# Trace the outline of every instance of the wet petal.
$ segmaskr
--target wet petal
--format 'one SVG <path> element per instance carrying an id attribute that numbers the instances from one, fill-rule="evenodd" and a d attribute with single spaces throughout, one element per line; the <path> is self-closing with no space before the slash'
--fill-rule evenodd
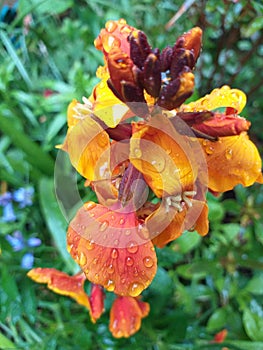
<path id="1" fill-rule="evenodd" d="M 69 128 L 75 125 L 79 122 L 80 119 L 78 118 L 76 118 L 76 114 L 77 114 L 75 110 L 74 110 L 76 107 L 78 103 L 79 102 L 75 99 L 73 99 L 69 105 L 67 109 L 67 120 L 68 126 Z"/>
<path id="2" fill-rule="evenodd" d="M 193 150 L 185 137 L 173 134 L 173 128 L 168 119 L 158 115 L 158 121 L 152 126 L 140 124 L 134 124 L 134 131 L 130 143 L 130 160 L 135 167 L 143 174 L 147 183 L 158 197 L 167 194 L 181 193 L 183 188 L 191 188 L 196 177 L 195 158 L 193 154 Z M 167 132 L 169 125 L 170 134 Z"/>
<path id="3" fill-rule="evenodd" d="M 36 268 L 29 271 L 27 275 L 36 282 L 41 283 L 48 283 L 47 287 L 51 290 L 58 294 L 68 296 L 76 300 L 78 304 L 85 306 L 90 312 L 90 303 L 88 295 L 84 292 L 84 283 L 86 279 L 85 274 L 78 274 L 74 276 L 70 276 L 64 273 L 53 268 Z"/>
<path id="4" fill-rule="evenodd" d="M 72 164 L 82 176 L 91 181 L 98 180 L 109 176 L 109 171 L 108 160 L 109 155 L 105 152 L 110 146 L 109 135 L 103 130 L 101 126 L 90 117 L 86 117 L 73 127 L 69 129 L 67 135 L 65 143 L 62 149 L 68 152 Z"/>
<path id="5" fill-rule="evenodd" d="M 113 291 L 117 294 L 127 296 L 137 296 L 150 284 L 156 272 L 156 255 L 152 243 L 142 235 L 140 226 L 134 212 L 124 213 L 120 211 L 113 211 L 101 205 L 89 202 L 80 209 L 75 217 L 70 224 L 68 231 L 68 249 L 75 261 L 79 264 L 89 280 L 93 283 L 99 284 L 109 291 Z M 147 258 L 147 264 L 144 263 Z"/>
<path id="6" fill-rule="evenodd" d="M 106 58 L 111 49 L 115 47 L 120 48 L 124 52 L 128 54 L 130 53 L 130 45 L 127 39 L 129 35 L 135 28 L 128 25 L 124 19 L 120 19 L 116 21 L 108 21 L 105 26 L 105 29 L 101 29 L 99 36 L 95 39 L 94 44 L 97 49 L 102 51 Z"/>
<path id="7" fill-rule="evenodd" d="M 105 295 L 103 289 L 100 285 L 94 284 L 92 284 L 90 296 L 91 313 L 95 321 L 100 318 L 104 310 L 104 301 Z"/>
<path id="8" fill-rule="evenodd" d="M 208 187 L 215 192 L 222 192 L 230 190 L 238 184 L 242 184 L 244 186 L 249 186 L 257 181 L 261 181 L 262 176 L 261 173 L 262 162 L 258 151 L 255 145 L 249 139 L 246 133 L 244 132 L 237 136 L 221 137 L 219 141 L 213 142 L 206 140 L 200 140 L 201 144 L 205 152 L 207 161 L 208 168 L 209 182 Z"/>
<path id="9" fill-rule="evenodd" d="M 246 95 L 240 90 L 236 89 L 232 89 L 228 86 L 225 85 L 220 88 L 215 89 L 210 93 L 196 101 L 185 105 L 181 106 L 180 111 L 190 112 L 193 111 L 193 112 L 207 110 L 212 110 L 218 108 L 225 107 L 229 107 L 233 109 L 238 114 L 242 111 L 246 104 Z"/>
<path id="10" fill-rule="evenodd" d="M 149 304 L 141 301 L 139 301 L 135 298 L 129 297 L 119 297 L 115 299 L 110 312 L 110 324 L 109 328 L 114 337 L 119 338 L 123 337 L 128 338 L 139 330 L 141 326 L 141 319 L 147 316 L 149 312 Z"/>

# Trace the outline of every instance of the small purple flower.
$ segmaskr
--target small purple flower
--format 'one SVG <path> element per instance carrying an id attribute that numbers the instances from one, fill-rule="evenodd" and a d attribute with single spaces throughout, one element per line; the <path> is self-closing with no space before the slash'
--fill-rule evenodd
<path id="1" fill-rule="evenodd" d="M 10 203 L 12 200 L 12 196 L 11 192 L 6 192 L 1 195 L 0 196 L 0 206 L 4 206 L 3 207 Z"/>
<path id="2" fill-rule="evenodd" d="M 21 232 L 21 231 L 16 230 L 13 234 L 14 235 L 6 235 L 6 239 L 12 247 L 13 251 L 18 252 L 16 251 L 20 251 L 24 249 L 31 248 L 30 250 L 35 247 L 39 246 L 42 243 L 40 239 L 36 237 L 31 237 L 27 240 L 25 240 Z M 21 267 L 25 269 L 29 269 L 33 267 L 34 258 L 33 253 L 30 251 L 24 254 L 21 261 Z"/>
<path id="3" fill-rule="evenodd" d="M 22 258 L 21 263 L 21 267 L 25 269 L 31 269 L 33 267 L 34 257 L 32 253 L 31 252 L 24 254 L 24 256 Z"/>
<path id="4" fill-rule="evenodd" d="M 32 187 L 26 187 L 24 188 L 22 187 L 15 191 L 14 190 L 13 197 L 14 201 L 18 202 L 20 208 L 23 208 L 27 206 L 31 206 L 32 204 L 32 199 L 34 192 L 34 188 Z"/>
<path id="5" fill-rule="evenodd" d="M 12 234 L 14 235 L 6 235 L 5 237 L 9 244 L 12 246 L 13 250 L 14 251 L 18 251 L 22 250 L 25 246 L 25 243 L 21 232 L 20 231 L 16 231 Z"/>
<path id="6" fill-rule="evenodd" d="M 11 202 L 10 202 L 6 204 L 5 205 L 3 208 L 3 212 L 2 221 L 5 222 L 12 222 L 16 220 L 16 216 L 14 212 L 13 206 Z"/>

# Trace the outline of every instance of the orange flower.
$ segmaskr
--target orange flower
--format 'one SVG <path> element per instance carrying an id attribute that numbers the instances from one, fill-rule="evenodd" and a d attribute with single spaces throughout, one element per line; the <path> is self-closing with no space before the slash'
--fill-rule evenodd
<path id="1" fill-rule="evenodd" d="M 87 295 L 84 290 L 84 285 L 86 278 L 83 273 L 72 276 L 67 275 L 67 274 L 52 268 L 35 268 L 30 270 L 27 275 L 33 280 L 39 283 L 48 283 L 48 288 L 58 294 L 70 297 L 75 300 L 79 304 L 85 306 L 89 311 L 92 322 L 95 323 L 100 316 L 103 311 L 103 306 L 102 297 L 103 296 L 99 295 L 98 287 L 94 287 L 93 291 L 91 293 L 91 300 Z"/>
<path id="2" fill-rule="evenodd" d="M 125 338 L 129 337 L 135 333 L 140 329 L 141 325 L 141 319 L 147 316 L 150 310 L 149 304 L 139 300 L 140 299 L 129 297 L 117 297 L 114 302 L 111 309 L 110 314 L 110 330 L 114 337 L 118 338 L 125 337 Z"/>
<path id="3" fill-rule="evenodd" d="M 77 212 L 77 214 L 70 224 L 68 231 L 68 249 L 74 260 L 79 264 L 89 280 L 93 283 L 100 284 L 107 290 L 123 296 L 138 296 L 144 289 L 148 287 L 156 273 L 157 263 L 156 255 L 151 241 L 145 239 L 138 221 L 134 212 L 123 213 L 120 211 L 113 211 L 99 204 L 88 202 Z"/>

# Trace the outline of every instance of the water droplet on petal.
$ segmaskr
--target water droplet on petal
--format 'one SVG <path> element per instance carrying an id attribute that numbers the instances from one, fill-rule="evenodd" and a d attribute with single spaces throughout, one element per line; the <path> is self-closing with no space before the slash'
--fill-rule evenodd
<path id="1" fill-rule="evenodd" d="M 113 265 L 111 264 L 107 267 L 107 271 L 109 274 L 113 274 L 115 270 Z"/>
<path id="2" fill-rule="evenodd" d="M 87 259 L 84 253 L 82 252 L 81 251 L 79 259 L 79 263 L 82 267 L 83 266 L 87 263 Z"/>
<path id="3" fill-rule="evenodd" d="M 99 279 L 99 274 L 97 272 L 94 276 L 97 282 Z"/>
<path id="4" fill-rule="evenodd" d="M 90 240 L 87 240 L 87 242 L 85 246 L 87 250 L 93 250 L 95 246 L 94 242 Z"/>
<path id="5" fill-rule="evenodd" d="M 125 235 L 128 236 L 131 234 L 131 230 L 127 229 L 126 231 L 125 229 Z"/>
<path id="6" fill-rule="evenodd" d="M 138 251 L 138 247 L 137 242 L 133 241 L 130 241 L 127 246 L 127 251 L 130 253 L 134 254 Z"/>
<path id="7" fill-rule="evenodd" d="M 108 291 L 113 292 L 115 288 L 115 284 L 113 280 L 108 280 L 107 285 L 106 283 L 105 287 Z"/>
<path id="8" fill-rule="evenodd" d="M 143 264 L 144 262 L 145 267 L 150 268 L 153 266 L 154 262 L 152 258 L 150 257 L 145 257 L 143 260 Z"/>
<path id="9" fill-rule="evenodd" d="M 120 243 L 118 239 L 115 239 L 113 243 L 114 243 L 115 246 L 118 246 L 119 244 Z"/>
<path id="10" fill-rule="evenodd" d="M 112 33 L 117 27 L 117 23 L 114 21 L 108 21 L 107 23 L 106 21 L 105 27 L 108 32 Z"/>
<path id="11" fill-rule="evenodd" d="M 122 217 L 119 221 L 119 224 L 122 225 L 125 223 L 125 219 L 123 218 Z"/>
<path id="12" fill-rule="evenodd" d="M 214 150 L 214 147 L 210 146 L 206 146 L 205 149 L 206 153 L 209 155 L 213 154 Z"/>
<path id="13" fill-rule="evenodd" d="M 141 158 L 142 154 L 142 152 L 140 148 L 134 148 L 134 156 L 138 158 Z"/>
<path id="14" fill-rule="evenodd" d="M 134 282 L 129 285 L 128 292 L 130 296 L 135 297 L 139 295 L 143 290 L 144 289 L 144 285 L 142 283 L 138 282 Z"/>
<path id="15" fill-rule="evenodd" d="M 134 264 L 134 260 L 130 257 L 127 257 L 126 260 L 126 265 L 128 266 L 132 266 Z"/>
<path id="16" fill-rule="evenodd" d="M 139 273 L 138 272 L 138 268 L 136 267 L 134 267 L 133 274 L 135 274 L 133 275 L 137 277 Z"/>
<path id="17" fill-rule="evenodd" d="M 111 255 L 112 259 L 116 259 L 118 257 L 118 253 L 117 249 L 113 249 L 111 253 Z"/>
<path id="18" fill-rule="evenodd" d="M 95 206 L 96 208 L 96 203 L 92 202 L 89 202 L 85 204 L 85 209 L 90 210 L 94 208 Z"/>
<path id="19" fill-rule="evenodd" d="M 106 221 L 103 221 L 100 225 L 99 229 L 101 232 L 105 231 L 108 227 L 109 226 L 109 222 L 105 220 Z"/>
<path id="20" fill-rule="evenodd" d="M 160 173 L 164 171 L 166 163 L 164 158 L 158 157 L 158 159 L 151 161 L 152 166 L 153 164 L 154 171 Z"/>
<path id="21" fill-rule="evenodd" d="M 233 154 L 233 150 L 232 149 L 228 149 L 225 151 L 225 155 L 228 160 L 230 160 L 232 158 Z"/>

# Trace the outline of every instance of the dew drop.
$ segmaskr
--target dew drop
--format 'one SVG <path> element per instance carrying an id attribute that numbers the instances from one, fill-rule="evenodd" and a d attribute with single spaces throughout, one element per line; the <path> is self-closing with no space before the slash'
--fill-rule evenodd
<path id="1" fill-rule="evenodd" d="M 107 271 L 109 274 L 113 274 L 115 270 L 113 264 L 111 264 L 107 267 Z"/>
<path id="2" fill-rule="evenodd" d="M 128 266 L 132 266 L 134 264 L 134 260 L 130 257 L 127 257 L 126 260 L 126 265 Z"/>
<path id="3" fill-rule="evenodd" d="M 112 259 L 116 259 L 118 257 L 118 253 L 117 249 L 113 249 L 111 253 L 111 255 Z"/>
<path id="4" fill-rule="evenodd" d="M 87 240 L 87 242 L 86 246 L 85 246 L 87 250 L 93 250 L 95 246 L 95 243 L 93 241 L 89 240 Z"/>
<path id="5" fill-rule="evenodd" d="M 94 258 L 92 262 L 95 266 L 98 262 L 98 258 Z"/>
<path id="6" fill-rule="evenodd" d="M 115 284 L 113 280 L 108 280 L 107 285 L 106 283 L 105 287 L 108 291 L 113 292 L 115 288 Z"/>
<path id="7" fill-rule="evenodd" d="M 144 266 L 148 268 L 151 268 L 153 266 L 154 262 L 152 258 L 150 257 L 145 257 L 143 260 Z"/>
<path id="8" fill-rule="evenodd" d="M 155 160 L 151 161 L 152 166 L 153 164 L 154 171 L 160 173 L 164 171 L 165 169 L 165 167 L 166 163 L 164 158 L 159 157 L 157 160 Z"/>
<path id="9" fill-rule="evenodd" d="M 141 158 L 142 154 L 142 152 L 140 148 L 135 148 L 134 151 L 134 156 L 138 158 Z"/>
<path id="10" fill-rule="evenodd" d="M 99 229 L 101 232 L 105 231 L 108 227 L 109 226 L 109 222 L 105 220 L 106 221 L 103 221 L 100 225 Z"/>
<path id="11" fill-rule="evenodd" d="M 125 219 L 123 218 L 122 217 L 119 221 L 119 224 L 122 225 L 125 223 Z"/>
<path id="12" fill-rule="evenodd" d="M 210 146 L 206 146 L 205 149 L 206 153 L 209 155 L 213 154 L 214 150 L 214 147 Z"/>
<path id="13" fill-rule="evenodd" d="M 130 241 L 127 246 L 127 251 L 130 253 L 134 254 L 138 251 L 138 247 L 137 242 L 133 241 Z"/>
<path id="14" fill-rule="evenodd" d="M 139 295 L 143 290 L 144 289 L 144 285 L 142 283 L 138 282 L 134 282 L 129 285 L 128 292 L 130 296 L 135 297 Z"/>
<path id="15" fill-rule="evenodd" d="M 82 267 L 83 266 L 87 263 L 87 259 L 84 253 L 82 252 L 81 251 L 79 259 L 79 263 Z"/>
<path id="16" fill-rule="evenodd" d="M 233 150 L 231 149 L 227 149 L 225 152 L 226 159 L 230 160 L 232 158 L 233 154 Z"/>
<path id="17" fill-rule="evenodd" d="M 99 274 L 97 273 L 96 272 L 94 276 L 96 281 L 100 280 L 99 279 Z"/>
<path id="18" fill-rule="evenodd" d="M 113 21 L 108 21 L 105 25 L 106 30 L 111 33 L 117 28 L 117 23 Z"/>
<path id="19" fill-rule="evenodd" d="M 115 246 L 118 246 L 119 244 L 120 243 L 118 239 L 115 239 L 113 243 L 114 243 Z"/>
<path id="20" fill-rule="evenodd" d="M 92 202 L 87 202 L 89 203 L 85 204 L 85 209 L 90 210 L 94 208 L 95 206 L 96 208 L 96 203 Z"/>
<path id="21" fill-rule="evenodd" d="M 127 229 L 126 231 L 125 229 L 125 235 L 128 236 L 131 234 L 131 230 Z"/>
<path id="22" fill-rule="evenodd" d="M 135 277 L 137 277 L 139 273 L 138 272 L 138 268 L 136 267 L 134 267 L 133 273 Z"/>

